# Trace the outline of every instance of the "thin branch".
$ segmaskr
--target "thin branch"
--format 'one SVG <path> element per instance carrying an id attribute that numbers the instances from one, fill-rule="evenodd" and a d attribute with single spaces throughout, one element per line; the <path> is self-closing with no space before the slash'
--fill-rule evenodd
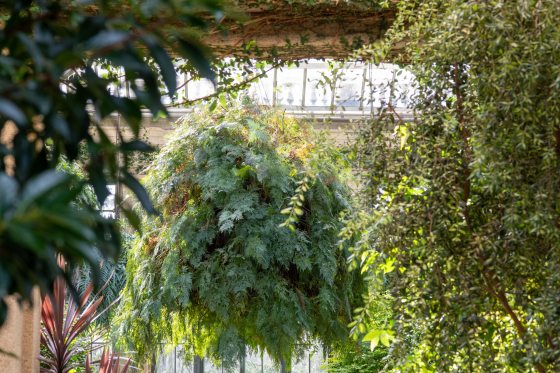
<path id="1" fill-rule="evenodd" d="M 184 102 L 177 102 L 167 106 L 168 107 L 175 107 L 187 105 L 192 105 L 196 103 L 208 100 L 212 98 L 216 97 L 225 92 L 235 91 L 241 89 L 245 87 L 251 83 L 259 79 L 267 74 L 272 70 L 282 65 L 284 63 L 280 62 L 280 63 L 273 64 L 270 68 L 248 79 L 238 83 L 230 86 L 225 90 L 218 90 L 211 94 L 195 99 Z"/>

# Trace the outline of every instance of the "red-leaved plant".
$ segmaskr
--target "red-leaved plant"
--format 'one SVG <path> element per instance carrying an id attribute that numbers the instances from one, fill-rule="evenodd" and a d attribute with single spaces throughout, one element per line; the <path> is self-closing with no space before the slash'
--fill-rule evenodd
<path id="1" fill-rule="evenodd" d="M 121 359 L 120 355 L 116 355 L 108 349 L 104 347 L 99 363 L 99 373 L 126 373 L 130 367 L 131 359 L 129 358 L 125 359 L 122 367 L 120 367 Z M 86 358 L 85 373 L 92 373 L 91 365 L 88 354 Z"/>
<path id="2" fill-rule="evenodd" d="M 67 289 L 63 278 L 59 277 L 54 284 L 53 293 L 42 297 L 42 315 L 41 344 L 47 352 L 38 358 L 42 362 L 41 373 L 67 373 L 73 368 L 71 360 L 79 351 L 80 345 L 75 343 L 80 334 L 90 326 L 103 312 L 97 313 L 98 308 L 104 297 L 100 296 L 94 300 L 90 299 L 93 291 L 93 285 L 89 285 L 81 296 L 77 303 L 74 296 L 67 296 Z M 65 264 L 63 258 L 59 257 L 59 266 L 63 269 Z"/>

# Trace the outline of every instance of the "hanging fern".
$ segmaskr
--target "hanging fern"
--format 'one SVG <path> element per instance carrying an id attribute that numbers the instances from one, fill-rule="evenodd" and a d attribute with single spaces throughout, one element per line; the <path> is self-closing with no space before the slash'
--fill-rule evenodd
<path id="1" fill-rule="evenodd" d="M 130 252 L 127 267 L 128 278 L 121 309 L 120 336 L 141 356 L 150 357 L 161 342 L 183 343 L 188 351 L 222 360 L 226 366 L 245 354 L 246 348 L 265 350 L 276 360 L 289 362 L 292 355 L 297 352 L 296 343 L 313 340 L 327 343 L 347 337 L 352 307 L 357 306 L 362 282 L 360 274 L 347 271 L 346 251 L 337 246 L 341 212 L 350 208 L 348 187 L 340 181 L 347 165 L 343 156 L 314 134 L 311 129 L 274 111 L 260 112 L 256 107 L 242 106 L 219 112 L 202 110 L 184 119 L 178 126 L 174 135 L 160 153 L 149 170 L 146 185 L 161 213 L 160 217 L 146 216 L 143 221 L 143 233 Z M 284 225 L 287 216 L 281 213 L 302 183 L 302 173 L 306 178 L 306 190 L 298 205 L 297 221 L 293 222 L 293 230 Z"/>

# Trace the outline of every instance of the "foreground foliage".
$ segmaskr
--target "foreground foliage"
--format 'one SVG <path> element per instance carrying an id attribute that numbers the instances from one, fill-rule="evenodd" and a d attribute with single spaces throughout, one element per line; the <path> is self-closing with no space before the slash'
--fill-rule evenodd
<path id="1" fill-rule="evenodd" d="M 393 262 L 387 285 L 394 297 L 396 342 L 391 351 L 407 371 L 524 372 L 530 371 L 547 372 L 560 370 L 560 325 L 559 321 L 560 277 L 560 91 L 559 83 L 560 33 L 557 22 L 560 11 L 557 1 L 401 1 L 400 17 L 392 32 L 393 41 L 405 39 L 410 43 L 403 56 L 416 76 L 415 120 L 404 122 L 389 104 L 361 136 L 358 153 L 365 184 L 363 198 L 371 213 L 361 215 L 359 227 L 368 226 L 370 244 L 356 247 L 357 263 L 375 267 Z"/>
<path id="2" fill-rule="evenodd" d="M 81 2 L 60 0 L 39 1 L 11 0 L 0 3 L 0 191 L 0 299 L 16 293 L 24 300 L 30 300 L 33 286 L 39 286 L 43 292 L 49 292 L 56 277 L 61 274 L 56 264 L 55 253 L 60 251 L 70 263 L 85 263 L 95 266 L 96 252 L 105 257 L 117 257 L 120 245 L 120 237 L 115 223 L 102 218 L 97 210 L 86 208 L 79 209 L 72 205 L 84 184 L 92 185 L 100 203 L 108 196 L 107 183 L 120 182 L 138 196 L 147 210 L 154 211 L 144 189 L 129 171 L 129 157 L 132 152 L 147 151 L 151 148 L 138 139 L 143 108 L 149 109 L 154 116 L 165 112 L 159 81 L 163 79 L 168 95 L 173 96 L 177 87 L 175 70 L 165 47 L 173 44 L 176 52 L 188 60 L 195 70 L 208 77 L 212 76 L 208 63 L 198 44 L 180 29 L 165 28 L 165 35 L 149 21 L 155 15 L 187 25 L 205 25 L 204 14 L 212 14 L 219 9 L 214 1 L 196 0 L 185 2 L 149 1 L 129 2 L 126 12 L 122 12 L 123 4 L 104 1 Z M 87 149 L 86 182 L 79 183 L 71 176 L 53 172 L 63 155 L 70 161 L 77 159 L 79 147 L 85 144 Z M 116 145 L 102 128 L 99 123 L 112 113 L 119 113 L 125 120 L 133 139 L 127 140 L 121 138 Z M 128 99 L 114 91 L 115 77 L 102 77 L 97 68 L 110 65 L 119 70 L 123 82 L 134 94 Z M 5 302 L 0 300 L 0 325 L 4 322 L 7 310 Z M 125 211 L 132 223 L 136 221 L 130 211 Z"/>
<path id="3" fill-rule="evenodd" d="M 309 339 L 318 339 L 326 343 L 346 338 L 352 307 L 359 303 L 361 280 L 358 274 L 347 270 L 345 251 L 338 248 L 339 214 L 349 208 L 348 189 L 339 178 L 345 161 L 334 149 L 310 141 L 315 137 L 309 129 L 277 112 L 259 112 L 259 108 L 247 106 L 212 112 L 203 110 L 185 118 L 148 171 L 146 186 L 162 214 L 161 218 L 144 217 L 144 232 L 129 255 L 127 270 L 128 278 L 119 321 L 119 335 L 144 357 L 156 350 L 161 342 L 183 343 L 186 351 L 222 359 L 225 365 L 232 364 L 245 354 L 246 347 L 265 350 L 276 360 L 289 362 L 297 343 Z M 304 177 L 302 171 L 310 176 L 299 202 L 294 204 L 299 220 L 291 230 L 282 225 L 287 216 L 280 212 L 286 206 Z"/>

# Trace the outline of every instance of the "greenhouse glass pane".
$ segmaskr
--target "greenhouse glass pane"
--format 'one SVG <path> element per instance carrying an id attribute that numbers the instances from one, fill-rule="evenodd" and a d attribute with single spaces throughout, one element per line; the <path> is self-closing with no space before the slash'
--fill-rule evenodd
<path id="1" fill-rule="evenodd" d="M 217 366 L 215 365 L 210 361 L 206 359 L 204 361 L 204 373 L 222 373 L 222 367 Z M 235 373 L 239 372 L 239 367 L 235 367 L 230 370 L 231 372 L 235 372 Z"/>
<path id="2" fill-rule="evenodd" d="M 248 92 L 249 96 L 253 98 L 258 104 L 270 106 L 274 103 L 272 102 L 273 94 L 273 79 L 274 71 L 272 70 L 262 77 L 256 82 L 250 85 Z"/>
<path id="3" fill-rule="evenodd" d="M 391 89 L 390 85 L 393 80 L 393 68 L 387 67 L 370 66 L 366 72 L 365 88 L 365 92 L 364 96 L 368 98 L 368 102 L 365 102 L 364 106 L 369 106 L 375 108 L 377 108 L 387 104 L 389 100 Z"/>
<path id="4" fill-rule="evenodd" d="M 260 353 L 251 353 L 247 355 L 245 362 L 245 373 L 261 373 L 261 357 Z"/>
<path id="5" fill-rule="evenodd" d="M 309 373 L 308 355 L 307 353 L 299 360 L 294 359 L 292 362 L 291 373 Z"/>
<path id="6" fill-rule="evenodd" d="M 305 97 L 305 106 L 310 108 L 319 107 L 327 110 L 331 107 L 332 91 L 330 87 L 323 82 L 325 82 L 324 75 L 329 75 L 327 68 L 308 68 L 307 73 L 307 79 Z"/>
<path id="7" fill-rule="evenodd" d="M 188 100 L 193 100 L 208 96 L 209 95 L 214 93 L 215 91 L 214 87 L 211 81 L 207 79 L 200 79 L 202 80 L 197 80 L 189 82 L 187 89 Z"/>
<path id="8" fill-rule="evenodd" d="M 335 93 L 335 106 L 346 109 L 352 109 L 356 110 L 360 107 L 360 103 L 363 79 L 364 72 L 362 68 L 350 68 L 344 70 L 342 75 L 337 82 Z"/>
<path id="9" fill-rule="evenodd" d="M 301 106 L 303 95 L 303 84 L 304 72 L 303 68 L 292 67 L 294 68 L 286 68 L 278 70 L 277 79 L 277 105 L 286 107 Z"/>

